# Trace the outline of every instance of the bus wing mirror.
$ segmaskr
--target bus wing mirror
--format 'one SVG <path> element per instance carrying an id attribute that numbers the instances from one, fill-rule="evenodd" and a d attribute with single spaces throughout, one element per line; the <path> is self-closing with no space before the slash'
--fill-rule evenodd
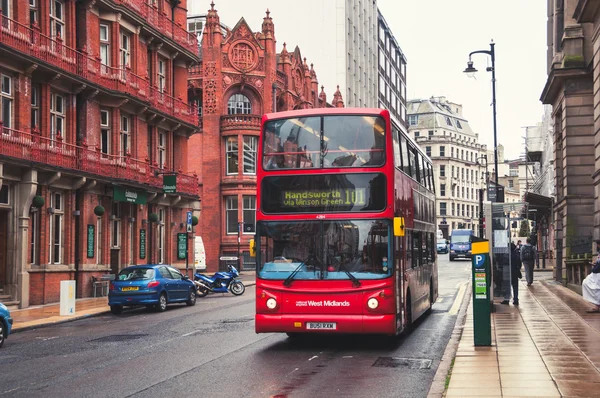
<path id="1" fill-rule="evenodd" d="M 255 239 L 250 239 L 249 243 L 250 257 L 256 257 L 256 244 Z"/>
<path id="2" fill-rule="evenodd" d="M 394 236 L 402 237 L 405 236 L 405 227 L 404 218 L 402 217 L 394 217 Z"/>

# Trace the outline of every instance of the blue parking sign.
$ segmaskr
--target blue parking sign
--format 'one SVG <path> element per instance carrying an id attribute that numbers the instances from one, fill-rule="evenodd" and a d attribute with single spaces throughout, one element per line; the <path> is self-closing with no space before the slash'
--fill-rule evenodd
<path id="1" fill-rule="evenodd" d="M 187 212 L 187 222 L 185 222 L 189 225 L 193 224 L 192 223 L 192 212 L 190 211 L 191 212 Z"/>
<path id="2" fill-rule="evenodd" d="M 485 255 L 483 254 L 478 254 L 474 255 L 474 260 L 475 266 L 476 268 L 480 268 L 484 266 L 485 264 Z"/>

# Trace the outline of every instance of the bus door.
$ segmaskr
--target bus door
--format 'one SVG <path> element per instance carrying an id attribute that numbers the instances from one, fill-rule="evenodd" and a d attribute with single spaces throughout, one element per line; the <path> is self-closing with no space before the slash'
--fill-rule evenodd
<path id="1" fill-rule="evenodd" d="M 397 311 L 396 318 L 396 328 L 399 332 L 403 329 L 404 317 L 404 308 L 403 304 L 405 300 L 404 294 L 405 290 L 404 274 L 405 268 L 405 253 L 406 237 L 398 237 L 396 236 L 394 240 L 395 242 L 395 272 L 396 304 Z"/>

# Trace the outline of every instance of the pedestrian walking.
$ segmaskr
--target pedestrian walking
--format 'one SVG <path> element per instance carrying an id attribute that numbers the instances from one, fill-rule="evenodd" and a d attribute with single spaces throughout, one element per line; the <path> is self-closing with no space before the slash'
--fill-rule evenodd
<path id="1" fill-rule="evenodd" d="M 511 274 L 510 279 L 513 292 L 513 305 L 518 306 L 519 304 L 518 290 L 519 280 L 522 278 L 521 267 L 522 264 L 519 256 L 518 247 L 511 241 L 511 265 Z M 511 296 L 510 287 L 505 290 L 504 301 L 500 304 L 504 304 L 508 305 Z"/>
<path id="2" fill-rule="evenodd" d="M 582 282 L 582 294 L 584 299 L 591 303 L 595 306 L 585 311 L 591 313 L 600 313 L 600 253 L 598 253 L 598 257 L 595 264 L 590 273 Z"/>
<path id="3" fill-rule="evenodd" d="M 533 271 L 537 254 L 535 247 L 531 245 L 532 240 L 528 237 L 525 244 L 521 247 L 520 256 L 523 265 L 525 269 L 525 274 L 528 287 L 533 283 Z"/>

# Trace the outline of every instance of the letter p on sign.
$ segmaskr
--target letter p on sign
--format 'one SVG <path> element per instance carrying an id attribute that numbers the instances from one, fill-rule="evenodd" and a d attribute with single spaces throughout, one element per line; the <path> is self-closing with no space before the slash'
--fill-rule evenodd
<path id="1" fill-rule="evenodd" d="M 485 256 L 482 254 L 478 254 L 476 255 L 475 256 L 475 266 L 476 268 L 480 268 L 484 266 L 485 262 Z"/>

